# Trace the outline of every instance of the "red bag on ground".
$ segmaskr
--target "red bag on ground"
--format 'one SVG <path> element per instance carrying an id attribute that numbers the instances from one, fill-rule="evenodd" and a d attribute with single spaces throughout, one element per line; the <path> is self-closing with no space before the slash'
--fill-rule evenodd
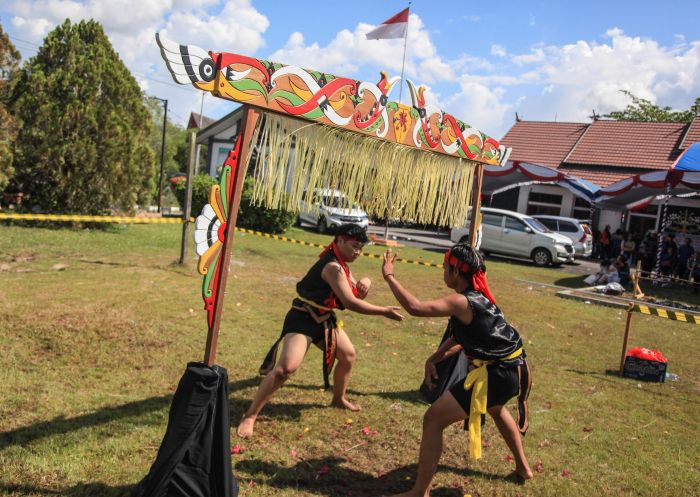
<path id="1" fill-rule="evenodd" d="M 636 347 L 631 349 L 627 352 L 627 356 L 630 356 L 645 360 L 654 361 L 656 362 L 667 363 L 667 359 L 660 351 L 654 350 L 649 349 L 641 347 Z"/>

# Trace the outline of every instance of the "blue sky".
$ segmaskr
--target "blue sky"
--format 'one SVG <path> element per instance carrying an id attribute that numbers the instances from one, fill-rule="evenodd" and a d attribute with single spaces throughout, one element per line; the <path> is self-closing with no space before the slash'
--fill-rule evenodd
<path id="1" fill-rule="evenodd" d="M 674 109 L 687 109 L 700 94 L 700 1 L 670 1 L 665 4 L 647 1 L 531 2 L 490 2 L 479 8 L 473 3 L 452 1 L 434 2 L 418 0 L 411 4 L 406 77 L 429 88 L 427 100 L 498 139 L 512 126 L 516 111 L 523 119 L 587 122 L 591 112 L 604 113 L 625 107 L 629 100 L 618 90 L 622 89 Z M 190 87 L 181 87 L 172 82 L 152 37 L 157 30 L 178 43 L 197 45 L 206 50 L 230 51 L 377 82 L 381 68 L 393 75 L 400 75 L 403 40 L 366 41 L 363 34 L 408 5 L 404 2 L 377 1 L 331 2 L 308 1 L 286 2 L 235 0 L 223 3 L 210 0 L 127 0 L 123 1 L 11 0 L 0 5 L 0 21 L 26 59 L 33 54 L 47 32 L 68 17 L 75 21 L 92 17 L 101 22 L 117 51 L 147 93 L 168 99 L 172 120 L 184 124 L 190 111 L 199 111 L 202 93 Z M 219 118 L 237 105 L 208 96 L 204 99 L 204 114 Z M 390 97 L 399 99 L 399 87 L 395 87 Z M 409 101 L 404 86 L 403 101 Z"/>

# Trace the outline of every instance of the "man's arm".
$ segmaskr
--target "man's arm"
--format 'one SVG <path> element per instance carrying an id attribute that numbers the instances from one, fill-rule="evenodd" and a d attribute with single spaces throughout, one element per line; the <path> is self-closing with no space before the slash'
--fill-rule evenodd
<path id="1" fill-rule="evenodd" d="M 398 312 L 400 308 L 396 306 L 377 306 L 358 298 L 354 295 L 343 270 L 340 265 L 334 262 L 330 262 L 324 268 L 321 275 L 324 280 L 330 285 L 334 293 L 343 304 L 345 308 L 362 314 L 373 315 L 381 315 L 390 319 L 401 321 L 404 317 Z"/>

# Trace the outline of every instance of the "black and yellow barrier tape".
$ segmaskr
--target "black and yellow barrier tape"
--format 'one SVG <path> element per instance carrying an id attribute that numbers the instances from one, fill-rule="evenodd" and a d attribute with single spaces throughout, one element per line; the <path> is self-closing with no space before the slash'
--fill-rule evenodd
<path id="1" fill-rule="evenodd" d="M 326 245 L 303 241 L 294 239 L 281 235 L 276 235 L 248 229 L 236 227 L 236 231 L 272 239 L 289 242 L 290 243 L 315 247 L 323 249 L 326 248 Z M 442 269 L 442 264 L 436 264 L 423 261 L 419 261 L 397 258 L 396 261 L 408 264 L 418 265 L 430 267 L 434 267 Z M 372 258 L 381 259 L 383 255 L 367 253 L 362 253 L 361 256 Z"/>
<path id="2" fill-rule="evenodd" d="M 153 217 L 102 216 L 92 215 L 75 215 L 6 213 L 0 212 L 0 220 L 5 219 L 44 221 L 81 222 L 98 222 L 128 224 L 181 224 L 184 218 L 178 217 L 171 217 L 167 218 Z M 266 238 L 278 240 L 296 244 L 320 248 L 325 249 L 326 245 L 303 241 L 290 238 L 282 235 L 277 235 L 243 228 L 235 227 L 236 231 Z M 442 264 L 436 264 L 423 261 L 419 261 L 397 258 L 396 261 L 403 263 L 430 267 L 443 268 Z M 367 253 L 362 253 L 363 256 L 372 258 L 381 259 L 382 255 Z M 194 222 L 194 218 L 190 218 L 190 222 Z"/>
<path id="3" fill-rule="evenodd" d="M 654 315 L 663 318 L 672 320 L 692 323 L 700 325 L 700 315 L 687 313 L 679 311 L 673 311 L 662 308 L 639 304 L 630 303 L 630 306 L 627 312 L 636 312 L 648 315 Z"/>
<path id="4" fill-rule="evenodd" d="M 35 221 L 85 222 L 131 224 L 182 224 L 182 217 L 138 217 L 116 216 L 82 215 L 78 215 L 66 214 L 62 215 L 54 214 L 30 214 L 4 213 L 0 212 L 0 220 L 5 219 L 11 219 Z"/>

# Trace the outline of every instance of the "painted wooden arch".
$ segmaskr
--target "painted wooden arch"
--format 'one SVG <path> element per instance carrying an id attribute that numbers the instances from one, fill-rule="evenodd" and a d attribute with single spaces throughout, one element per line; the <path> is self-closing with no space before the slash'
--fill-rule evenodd
<path id="1" fill-rule="evenodd" d="M 178 84 L 188 84 L 219 97 L 315 122 L 334 126 L 412 147 L 491 165 L 505 164 L 511 151 L 479 130 L 425 101 L 425 86 L 417 87 L 407 79 L 413 106 L 389 100 L 390 92 L 400 77 L 390 77 L 382 71 L 379 83 L 371 83 L 232 53 L 208 52 L 194 45 L 179 45 L 156 33 L 156 40 L 173 78 Z"/>

